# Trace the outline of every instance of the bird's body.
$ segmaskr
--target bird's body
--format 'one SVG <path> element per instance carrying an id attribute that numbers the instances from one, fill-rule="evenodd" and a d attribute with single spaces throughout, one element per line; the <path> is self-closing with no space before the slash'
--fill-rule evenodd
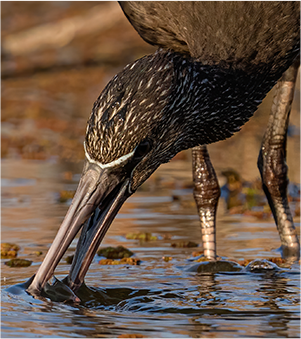
<path id="1" fill-rule="evenodd" d="M 299 55 L 300 35 L 300 2 L 185 2 L 144 2 L 120 2 L 121 6 L 128 19 L 144 40 L 159 47 L 156 53 L 142 58 L 127 66 L 110 81 L 95 103 L 88 123 L 85 144 L 86 162 L 76 195 L 55 240 L 29 289 L 30 293 L 39 293 L 53 273 L 54 269 L 79 229 L 84 225 L 67 282 L 68 286 L 75 292 L 81 284 L 96 251 L 107 230 L 124 201 L 163 163 L 168 161 L 181 150 L 222 140 L 232 135 L 251 117 L 266 94 Z M 204 149 L 195 149 L 193 156 L 194 162 L 195 196 L 204 230 L 203 237 L 214 249 L 212 253 L 215 257 L 214 219 L 219 189 L 213 168 Z M 264 188 L 271 187 L 275 191 L 268 198 L 273 211 L 283 245 L 299 250 L 299 244 L 285 200 L 286 166 L 279 165 L 272 155 L 263 165 Z M 284 108 L 286 118 L 279 119 L 262 148 L 262 157 L 266 158 L 275 145 L 280 149 L 277 134 L 285 135 L 292 94 L 279 93 L 279 101 Z M 277 172 L 284 174 L 278 192 L 273 181 Z M 296 71 L 283 78 L 283 89 L 289 81 L 293 82 Z M 266 170 L 266 165 L 273 164 Z"/>
<path id="2" fill-rule="evenodd" d="M 182 55 L 189 55 L 203 65 L 218 65 L 223 68 L 238 68 L 250 73 L 257 73 L 268 66 L 271 71 L 287 67 L 287 62 L 298 54 L 299 46 L 299 33 L 296 27 L 300 26 L 300 6 L 299 2 L 255 1 L 140 1 L 121 1 L 120 5 L 130 22 L 144 40 L 149 43 L 160 47 L 178 52 Z"/>

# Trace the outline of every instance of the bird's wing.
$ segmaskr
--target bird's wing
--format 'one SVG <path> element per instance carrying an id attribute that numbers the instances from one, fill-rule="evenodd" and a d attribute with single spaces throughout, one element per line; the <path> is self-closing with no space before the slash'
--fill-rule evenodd
<path id="1" fill-rule="evenodd" d="M 164 1 L 118 1 L 124 13 L 132 25 L 140 35 L 147 43 L 169 49 L 186 54 L 189 54 L 189 49 L 185 40 L 180 31 L 174 24 L 175 18 L 176 20 L 175 14 L 181 5 L 174 1 L 169 1 L 168 7 Z M 166 20 L 162 19 L 166 17 Z"/>
<path id="2" fill-rule="evenodd" d="M 300 42 L 300 2 L 283 1 L 157 1 L 121 1 L 120 5 L 129 21 L 145 41 L 153 45 L 173 50 L 184 54 L 188 54 L 205 64 L 214 64 L 222 62 L 229 63 L 236 65 L 241 64 L 249 65 L 272 63 L 284 63 L 287 55 L 299 48 Z"/>

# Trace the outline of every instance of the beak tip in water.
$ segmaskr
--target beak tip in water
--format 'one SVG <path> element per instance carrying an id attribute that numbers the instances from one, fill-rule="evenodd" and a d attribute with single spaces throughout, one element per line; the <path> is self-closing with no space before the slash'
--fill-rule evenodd
<path id="1" fill-rule="evenodd" d="M 61 298 L 75 302 L 81 301 L 74 293 L 78 290 L 84 280 L 85 275 L 91 263 L 101 241 L 107 231 L 115 216 L 124 202 L 132 193 L 128 191 L 130 179 L 123 174 L 116 173 L 103 169 L 92 163 L 87 163 L 85 167 L 75 195 L 71 205 L 59 230 L 45 258 L 35 276 L 31 284 L 27 289 L 28 293 L 36 297 L 47 296 L 47 294 L 52 294 L 52 299 Z M 67 281 L 60 282 L 59 284 L 57 279 L 51 286 L 48 281 L 53 275 L 56 267 L 72 241 L 84 224 Z"/>
<path id="2" fill-rule="evenodd" d="M 81 300 L 66 283 L 66 280 L 60 281 L 56 277 L 52 277 L 54 278 L 54 283 L 52 284 L 46 283 L 44 287 L 40 289 L 30 285 L 25 291 L 36 299 L 42 299 L 47 298 L 51 300 L 52 301 L 69 303 L 67 302 L 76 303 L 74 304 L 79 303 L 82 301 Z"/>

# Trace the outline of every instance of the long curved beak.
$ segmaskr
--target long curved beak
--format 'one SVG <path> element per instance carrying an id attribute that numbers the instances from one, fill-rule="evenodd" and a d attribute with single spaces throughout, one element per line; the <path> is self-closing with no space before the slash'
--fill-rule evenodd
<path id="1" fill-rule="evenodd" d="M 47 282 L 53 275 L 55 269 L 62 257 L 82 226 L 84 225 L 77 247 L 76 252 L 68 278 L 68 285 L 74 290 L 78 288 L 82 283 L 85 275 L 96 252 L 98 247 L 112 222 L 125 200 L 132 194 L 129 191 L 129 179 L 122 173 L 115 173 L 109 168 L 100 168 L 97 164 L 86 161 L 82 175 L 76 192 L 71 205 L 51 246 L 27 291 L 33 295 L 39 295 Z"/>
<path id="2" fill-rule="evenodd" d="M 101 208 L 97 208 L 86 224 L 84 226 L 78 243 L 69 274 L 67 278 L 67 284 L 74 292 L 80 287 L 84 280 L 84 278 L 92 261 L 101 242 L 109 228 L 116 215 L 124 202 L 130 195 L 128 187 L 129 187 L 129 179 L 126 179 L 123 183 L 116 186 L 106 199 L 106 203 L 101 206 Z"/>

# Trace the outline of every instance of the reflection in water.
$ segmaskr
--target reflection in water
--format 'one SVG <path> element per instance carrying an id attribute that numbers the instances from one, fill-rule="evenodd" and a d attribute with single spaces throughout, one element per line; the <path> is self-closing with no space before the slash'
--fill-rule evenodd
<path id="1" fill-rule="evenodd" d="M 196 304 L 200 307 L 204 307 L 205 305 L 209 307 L 211 306 L 213 307 L 218 305 L 218 307 L 223 306 L 227 303 L 226 302 L 221 296 L 222 288 L 218 283 L 215 277 L 215 274 L 200 274 L 202 275 L 198 275 L 199 284 L 198 288 L 198 292 L 199 294 L 197 297 Z M 223 290 L 223 294 L 226 294 L 226 299 L 228 293 L 224 291 Z"/>
<path id="2" fill-rule="evenodd" d="M 266 297 L 266 301 L 263 302 L 262 305 L 258 305 L 258 307 L 267 307 L 271 309 L 278 310 L 282 308 L 281 301 L 285 299 L 287 303 L 287 301 L 292 302 L 292 298 L 296 296 L 295 293 L 298 291 L 294 291 L 290 288 L 289 279 L 285 277 L 280 276 L 277 274 L 269 274 L 269 276 L 265 276 L 264 279 L 257 290 L 259 294 L 264 294 Z"/>

